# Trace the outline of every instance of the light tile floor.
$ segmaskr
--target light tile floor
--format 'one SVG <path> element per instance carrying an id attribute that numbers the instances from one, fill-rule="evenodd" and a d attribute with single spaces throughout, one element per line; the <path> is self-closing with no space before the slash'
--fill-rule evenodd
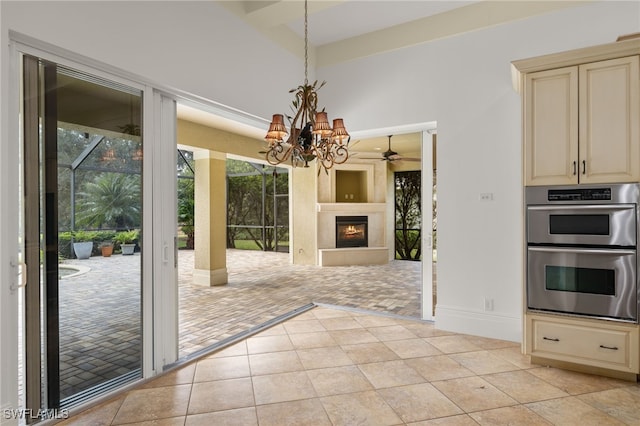
<path id="1" fill-rule="evenodd" d="M 339 309 L 320 306 L 210 355 L 192 362 L 65 421 L 60 425 L 262 425 L 548 425 L 640 425 L 640 385 L 623 381 L 533 365 L 521 354 L 519 345 L 509 342 L 437 331 L 431 323 L 360 311 Z"/>

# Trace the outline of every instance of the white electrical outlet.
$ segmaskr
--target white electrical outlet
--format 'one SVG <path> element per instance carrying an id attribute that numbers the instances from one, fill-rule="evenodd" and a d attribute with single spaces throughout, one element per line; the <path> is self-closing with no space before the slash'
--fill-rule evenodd
<path id="1" fill-rule="evenodd" d="M 493 199 L 493 193 L 480 193 L 479 197 L 480 201 L 492 201 Z"/>

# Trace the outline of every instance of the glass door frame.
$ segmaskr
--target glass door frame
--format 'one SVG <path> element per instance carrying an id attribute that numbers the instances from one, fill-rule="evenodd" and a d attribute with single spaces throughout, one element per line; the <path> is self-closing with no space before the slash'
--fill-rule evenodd
<path id="1" fill-rule="evenodd" d="M 422 320 L 435 320 L 433 297 L 433 219 L 433 171 L 435 167 L 435 158 L 434 158 L 436 139 L 436 129 L 422 131 L 421 155 L 422 163 L 421 167 L 422 173 L 422 250 L 423 254 L 422 265 Z"/>
<path id="2" fill-rule="evenodd" d="M 143 127 L 145 134 L 143 141 L 143 150 L 145 154 L 142 161 L 143 191 L 142 243 L 146 250 L 142 260 L 142 378 L 151 377 L 161 371 L 163 366 L 172 362 L 166 355 L 166 350 L 154 347 L 154 342 L 172 340 L 166 337 L 159 339 L 154 337 L 154 333 L 162 337 L 163 331 L 161 327 L 154 327 L 153 319 L 158 316 L 157 309 L 154 316 L 154 303 L 162 302 L 154 290 L 154 275 L 160 272 L 154 265 L 158 253 L 162 253 L 162 247 L 159 243 L 159 239 L 154 239 L 154 226 L 158 221 L 153 214 L 161 210 L 154 201 L 162 187 L 153 183 L 155 176 L 163 176 L 157 171 L 161 166 L 154 164 L 153 151 L 159 147 L 152 142 L 164 134 L 164 139 L 171 138 L 171 128 L 175 129 L 175 113 L 163 131 L 156 129 L 169 115 L 155 113 L 161 104 L 155 98 L 153 87 L 114 69 L 104 64 L 86 59 L 58 48 L 50 48 L 60 54 L 52 53 L 47 49 L 42 49 L 19 40 L 11 40 L 11 65 L 10 80 L 12 88 L 9 115 L 9 140 L 19 141 L 21 132 L 17 118 L 21 115 L 19 103 L 19 88 L 21 73 L 19 65 L 24 54 L 32 56 L 109 80 L 140 90 L 143 95 Z M 3 226 L 15 230 L 15 239 L 6 238 L 2 241 L 15 241 L 7 246 L 9 254 L 17 252 L 15 243 L 18 239 L 18 204 L 13 207 L 14 214 L 6 217 L 13 218 L 13 223 L 3 220 Z M 12 178 L 16 196 L 23 196 L 17 193 L 19 168 L 15 160 L 18 156 L 17 148 L 13 146 L 13 163 L 7 174 Z M 11 312 L 10 321 L 4 322 L 14 329 L 5 332 L 10 341 L 17 342 L 17 312 Z M 11 297 L 15 296 L 18 280 L 13 280 Z M 11 257 L 12 264 L 19 265 L 20 261 L 15 255 Z M 13 386 L 18 391 L 17 373 Z M 2 310 L 4 316 L 5 298 L 3 293 Z M 164 264 L 173 265 L 167 257 Z M 171 318 L 171 313 L 165 311 L 166 316 Z M 175 169 L 175 161 L 170 165 Z M 20 407 L 36 409 L 38 407 Z M 17 355 L 14 364 L 17 366 Z M 176 139 L 171 139 L 173 145 Z M 162 284 L 167 285 L 164 279 Z M 171 321 L 165 318 L 165 322 Z"/>

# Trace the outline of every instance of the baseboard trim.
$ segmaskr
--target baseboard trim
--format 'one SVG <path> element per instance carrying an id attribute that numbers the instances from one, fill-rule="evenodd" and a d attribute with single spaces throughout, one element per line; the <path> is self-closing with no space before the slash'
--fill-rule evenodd
<path id="1" fill-rule="evenodd" d="M 436 308 L 435 323 L 435 327 L 442 330 L 516 342 L 522 342 L 522 318 L 504 315 L 494 312 L 485 312 L 471 311 L 451 306 L 443 306 L 438 304 Z"/>

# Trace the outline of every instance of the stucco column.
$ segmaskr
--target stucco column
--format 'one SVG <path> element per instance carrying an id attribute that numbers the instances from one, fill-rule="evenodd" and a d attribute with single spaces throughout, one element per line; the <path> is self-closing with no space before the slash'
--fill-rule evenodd
<path id="1" fill-rule="evenodd" d="M 226 201 L 226 156 L 222 153 L 206 150 L 195 150 L 194 154 L 195 166 L 195 187 L 194 191 L 195 213 L 195 263 L 193 273 L 193 283 L 197 285 L 208 286 L 225 285 L 228 281 L 228 275 L 226 265 L 226 214 L 227 210 Z"/>

